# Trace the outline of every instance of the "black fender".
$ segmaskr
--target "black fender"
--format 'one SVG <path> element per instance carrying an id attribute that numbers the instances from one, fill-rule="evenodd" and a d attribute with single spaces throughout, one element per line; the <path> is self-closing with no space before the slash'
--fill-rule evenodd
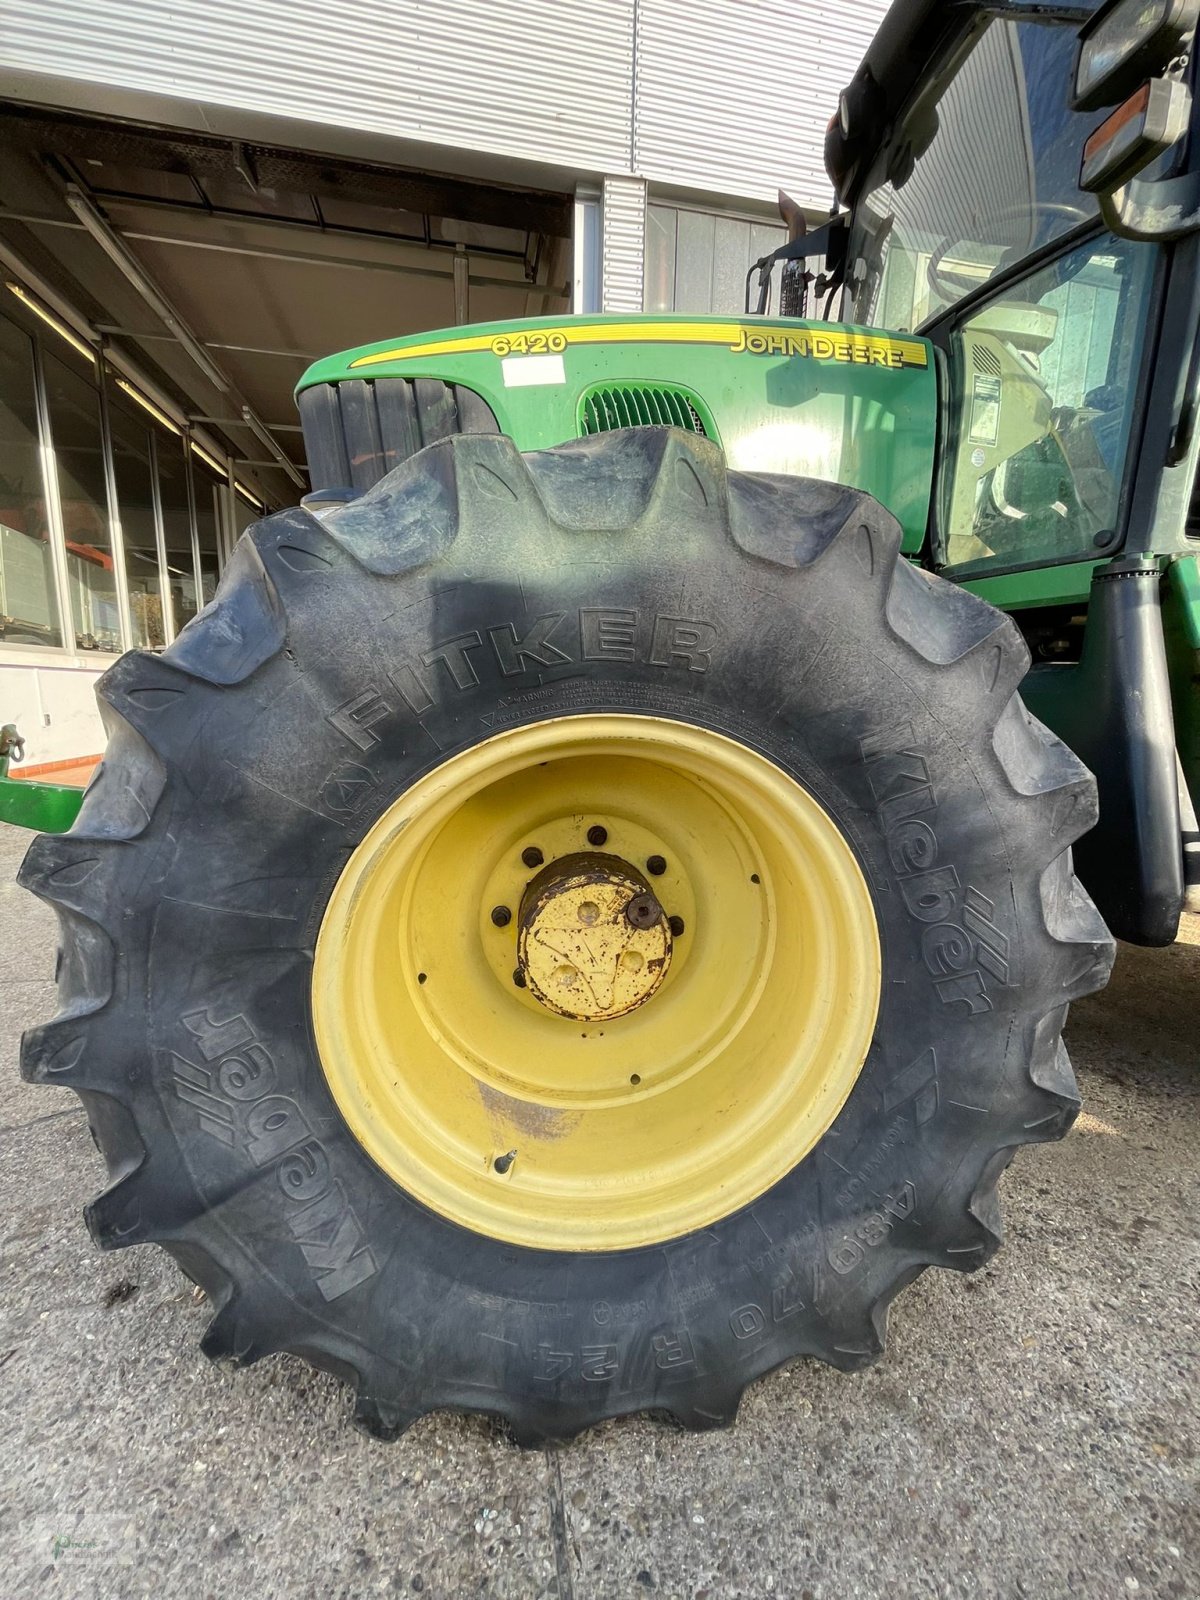
<path id="1" fill-rule="evenodd" d="M 1146 946 L 1165 946 L 1175 940 L 1185 895 L 1178 779 L 1173 717 L 1160 600 L 1160 570 L 1153 558 L 1119 557 L 1094 573 L 1081 660 L 1077 664 L 1037 666 L 1026 676 L 1021 693 L 1032 711 L 1068 744 L 1096 775 L 1099 795 L 1099 821 L 1074 847 L 1075 870 L 1116 937 Z"/>

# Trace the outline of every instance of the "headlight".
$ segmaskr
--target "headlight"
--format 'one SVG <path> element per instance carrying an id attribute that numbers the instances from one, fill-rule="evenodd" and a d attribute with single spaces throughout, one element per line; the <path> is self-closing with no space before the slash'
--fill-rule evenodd
<path id="1" fill-rule="evenodd" d="M 1200 10 L 1200 0 L 1109 0 L 1081 30 L 1072 104 L 1076 110 L 1089 110 L 1123 101 L 1144 79 L 1161 73 L 1195 31 Z"/>

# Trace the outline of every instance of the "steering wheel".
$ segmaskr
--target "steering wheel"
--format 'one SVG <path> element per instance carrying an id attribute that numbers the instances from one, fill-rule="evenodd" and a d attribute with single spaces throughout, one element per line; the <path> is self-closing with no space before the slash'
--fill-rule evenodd
<path id="1" fill-rule="evenodd" d="M 927 264 L 926 272 L 930 290 L 941 301 L 953 301 L 963 290 L 949 290 L 943 286 L 940 275 L 941 264 L 949 250 L 967 236 L 960 233 L 945 240 L 935 249 Z M 1092 220 L 1092 214 L 1079 207 L 1059 202 L 1048 202 L 1037 206 L 1035 215 L 1052 215 L 1062 217 L 1075 225 Z M 1011 206 L 988 219 L 989 227 L 1009 221 L 1025 220 L 1029 214 L 1026 208 Z M 978 281 L 972 276 L 970 286 L 975 287 Z"/>

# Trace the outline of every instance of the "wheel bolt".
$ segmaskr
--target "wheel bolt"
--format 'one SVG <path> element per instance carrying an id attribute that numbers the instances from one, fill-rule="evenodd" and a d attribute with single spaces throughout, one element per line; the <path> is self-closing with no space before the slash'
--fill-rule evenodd
<path id="1" fill-rule="evenodd" d="M 521 859 L 524 865 L 529 868 L 535 868 L 541 866 L 544 860 L 543 852 L 537 846 L 530 846 L 523 850 Z"/>
<path id="2" fill-rule="evenodd" d="M 491 912 L 491 920 L 494 925 L 501 928 L 507 926 L 511 920 L 511 911 L 506 905 L 496 905 Z"/>
<path id="3" fill-rule="evenodd" d="M 596 847 L 602 846 L 607 842 L 608 836 L 608 832 L 606 828 L 600 825 L 595 825 L 588 830 L 587 839 L 590 844 Z"/>
<path id="4" fill-rule="evenodd" d="M 652 927 L 661 916 L 662 910 L 655 898 L 647 893 L 635 894 L 626 905 L 625 914 L 627 921 L 634 927 L 641 929 Z"/>
<path id="5" fill-rule="evenodd" d="M 665 858 L 660 855 L 652 855 L 646 862 L 647 869 L 650 874 L 655 876 L 662 875 L 666 870 L 667 864 Z"/>
<path id="6" fill-rule="evenodd" d="M 683 918 L 678 915 L 673 915 L 669 917 L 669 925 L 672 935 L 677 937 L 683 934 L 685 930 L 685 923 Z"/>

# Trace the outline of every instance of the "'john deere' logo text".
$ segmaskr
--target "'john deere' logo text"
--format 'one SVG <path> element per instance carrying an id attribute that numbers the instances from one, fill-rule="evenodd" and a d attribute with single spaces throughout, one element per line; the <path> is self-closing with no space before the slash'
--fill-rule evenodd
<path id="1" fill-rule="evenodd" d="M 732 348 L 733 353 L 791 356 L 894 369 L 928 366 L 925 347 L 917 341 L 844 333 L 820 333 L 809 330 L 787 331 L 779 329 L 754 330 L 742 327 Z"/>

